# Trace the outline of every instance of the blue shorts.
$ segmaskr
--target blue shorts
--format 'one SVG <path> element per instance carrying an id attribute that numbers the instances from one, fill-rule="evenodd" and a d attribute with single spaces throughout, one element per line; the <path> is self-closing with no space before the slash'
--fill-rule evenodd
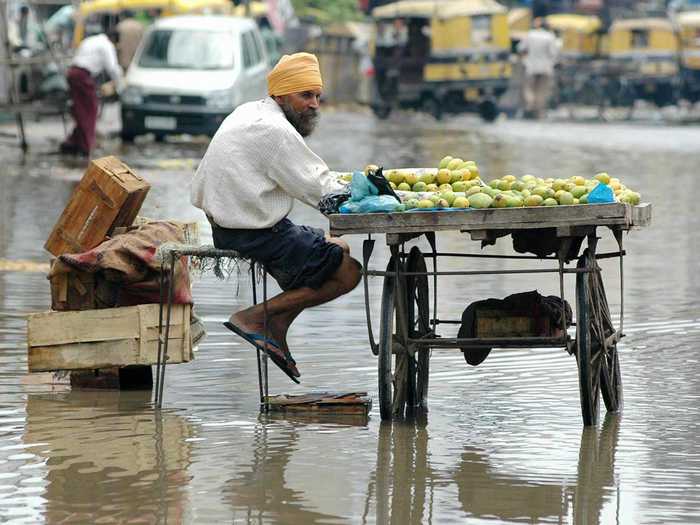
<path id="1" fill-rule="evenodd" d="M 275 278 L 283 291 L 306 287 L 318 289 L 338 270 L 343 257 L 343 250 L 339 245 L 328 242 L 322 230 L 310 227 L 295 225 L 286 217 L 271 228 L 259 229 L 231 229 L 220 227 L 212 222 L 213 241 L 216 248 L 234 250 L 240 253 L 242 257 L 251 259 L 264 265 L 267 272 Z"/>

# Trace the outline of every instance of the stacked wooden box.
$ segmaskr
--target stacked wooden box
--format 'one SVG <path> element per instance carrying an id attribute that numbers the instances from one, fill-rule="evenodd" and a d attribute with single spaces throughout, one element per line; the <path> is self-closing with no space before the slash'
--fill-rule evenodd
<path id="1" fill-rule="evenodd" d="M 28 319 L 28 367 L 30 372 L 62 370 L 90 370 L 153 364 L 157 361 L 159 304 L 151 304 L 113 308 L 117 285 L 106 280 L 98 274 L 71 270 L 51 277 L 51 311 L 30 315 Z M 110 156 L 92 161 L 47 240 L 45 248 L 56 257 L 68 253 L 81 253 L 96 247 L 119 229 L 132 225 L 150 188 L 149 184 L 116 157 Z M 174 305 L 168 344 L 169 363 L 189 362 L 192 358 L 190 335 L 190 305 Z"/>

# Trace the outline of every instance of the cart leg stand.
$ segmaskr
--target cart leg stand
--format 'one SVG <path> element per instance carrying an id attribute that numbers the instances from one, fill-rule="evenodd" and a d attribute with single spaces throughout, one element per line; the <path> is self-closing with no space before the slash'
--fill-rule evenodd
<path id="1" fill-rule="evenodd" d="M 168 346 L 171 318 L 172 304 L 174 293 L 174 276 L 176 253 L 171 251 L 169 261 L 169 265 L 167 269 L 167 282 L 163 283 L 163 278 L 161 275 L 161 288 L 160 292 L 161 304 L 159 315 L 159 326 L 158 349 L 156 383 L 155 402 L 156 408 L 160 409 L 162 406 L 165 377 L 165 368 L 168 358 Z M 162 303 L 163 295 L 163 285 L 167 284 L 168 289 L 167 298 L 167 305 L 165 327 L 163 327 Z"/>
<path id="2" fill-rule="evenodd" d="M 258 377 L 259 394 L 260 404 L 262 406 L 265 400 L 263 389 L 263 385 L 261 363 L 261 354 L 260 350 L 256 346 L 256 361 Z M 250 269 L 252 282 L 253 304 L 257 304 L 257 285 L 255 277 L 255 262 L 252 260 Z"/>
<path id="3" fill-rule="evenodd" d="M 259 390 L 260 396 L 260 403 L 261 411 L 269 412 L 269 389 L 267 353 L 261 351 L 256 346 L 256 352 Z M 267 321 L 268 317 L 267 308 L 267 273 L 263 265 L 263 289 L 264 327 L 263 334 L 266 339 L 269 338 Z M 251 262 L 251 272 L 253 296 L 253 305 L 258 304 L 257 299 L 256 265 L 254 261 Z"/>
<path id="4" fill-rule="evenodd" d="M 263 389 L 264 393 L 264 412 L 269 413 L 269 392 L 268 369 L 268 356 L 267 352 L 262 352 L 263 367 L 263 375 L 264 385 Z M 266 340 L 269 339 L 268 319 L 267 300 L 268 302 L 267 293 L 267 272 L 263 267 L 263 298 L 264 320 L 263 319 L 264 327 L 264 336 Z"/>

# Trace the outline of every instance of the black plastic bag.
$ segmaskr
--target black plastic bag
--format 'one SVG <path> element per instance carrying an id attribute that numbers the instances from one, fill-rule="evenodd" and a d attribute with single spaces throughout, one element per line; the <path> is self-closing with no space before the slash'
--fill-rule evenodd
<path id="1" fill-rule="evenodd" d="M 319 210 L 322 214 L 327 215 L 339 213 L 339 207 L 350 198 L 351 195 L 349 186 L 347 186 L 342 189 L 334 191 L 322 196 L 319 202 Z"/>
<path id="2" fill-rule="evenodd" d="M 402 202 L 400 199 L 391 187 L 389 181 L 384 177 L 383 173 L 383 169 L 384 168 L 380 167 L 376 170 L 368 170 L 367 177 L 374 185 L 378 190 L 380 195 L 390 195 L 394 197 L 398 202 Z"/>

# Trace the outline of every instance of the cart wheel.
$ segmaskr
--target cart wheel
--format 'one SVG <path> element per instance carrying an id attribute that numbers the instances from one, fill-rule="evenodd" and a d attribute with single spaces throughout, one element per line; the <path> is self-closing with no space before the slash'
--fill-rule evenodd
<path id="1" fill-rule="evenodd" d="M 619 357 L 616 343 L 608 348 L 604 358 L 601 363 L 601 389 L 607 412 L 615 413 L 621 411 L 623 404 L 623 396 Z M 600 272 L 597 272 L 591 275 L 591 280 L 595 280 L 596 285 L 595 289 L 597 320 L 604 338 L 616 331 L 610 318 L 609 308 L 602 279 Z M 604 348 L 604 339 L 600 343 L 600 348 Z"/>
<path id="2" fill-rule="evenodd" d="M 392 416 L 393 388 L 392 365 L 392 341 L 394 325 L 396 289 L 395 285 L 396 279 L 393 275 L 386 275 L 384 279 L 382 295 L 378 346 L 379 350 L 378 359 L 378 386 L 380 405 L 380 415 L 382 420 L 390 420 Z M 395 272 L 395 258 L 391 257 L 387 267 L 387 272 Z"/>
<path id="3" fill-rule="evenodd" d="M 429 308 L 429 291 L 427 275 L 409 275 L 406 280 L 408 325 L 410 338 L 422 337 L 430 333 Z M 413 391 L 409 390 L 408 401 L 410 406 L 417 406 L 423 410 L 427 410 L 428 405 L 427 401 L 429 380 L 429 367 L 430 349 L 424 348 L 417 351 L 417 359 L 409 370 L 410 378 L 416 377 L 415 382 L 409 380 L 409 386 L 414 386 Z M 412 247 L 407 260 L 406 272 L 428 272 L 423 254 L 418 247 Z"/>
<path id="4" fill-rule="evenodd" d="M 576 323 L 576 356 L 578 368 L 580 395 L 580 401 L 584 426 L 596 425 L 598 421 L 598 413 L 600 394 L 600 359 L 594 359 L 591 329 L 591 321 L 590 282 L 588 273 L 578 273 L 576 279 L 576 296 L 577 304 L 576 312 L 577 316 Z M 577 266 L 579 268 L 586 268 L 588 259 L 588 249 L 579 260 Z"/>

